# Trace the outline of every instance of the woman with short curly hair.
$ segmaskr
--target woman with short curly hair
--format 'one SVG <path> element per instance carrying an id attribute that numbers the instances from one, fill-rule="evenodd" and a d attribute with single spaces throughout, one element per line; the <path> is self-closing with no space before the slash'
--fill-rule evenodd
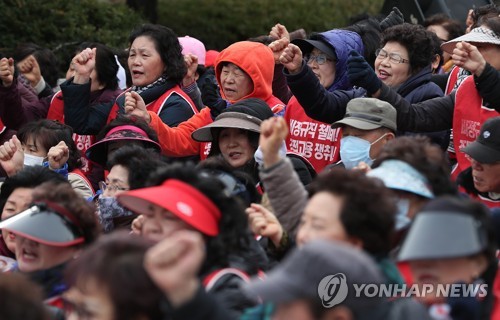
<path id="1" fill-rule="evenodd" d="M 246 217 L 242 203 L 235 197 L 230 195 L 232 191 L 222 178 L 197 168 L 190 164 L 184 165 L 179 163 L 162 168 L 150 175 L 150 187 L 120 193 L 117 198 L 122 205 L 142 216 L 142 224 L 140 234 L 144 237 L 157 242 L 166 239 L 171 239 L 179 232 L 187 230 L 199 232 L 205 240 L 206 258 L 198 275 L 206 290 L 216 295 L 232 313 L 236 317 L 245 308 L 251 306 L 255 303 L 252 298 L 244 296 L 240 291 L 239 286 L 249 274 L 257 274 L 260 261 L 246 259 L 245 256 L 250 249 L 250 234 Z"/>

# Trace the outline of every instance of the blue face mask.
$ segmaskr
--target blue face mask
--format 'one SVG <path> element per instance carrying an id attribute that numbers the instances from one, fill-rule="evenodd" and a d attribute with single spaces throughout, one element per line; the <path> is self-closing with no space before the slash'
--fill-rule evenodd
<path id="1" fill-rule="evenodd" d="M 343 163 L 346 169 L 352 169 L 356 167 L 360 162 L 365 162 L 368 166 L 372 165 L 373 161 L 370 157 L 370 150 L 371 146 L 383 138 L 387 134 L 384 134 L 372 143 L 371 143 L 364 139 L 353 136 L 346 136 L 341 139 L 340 152 L 340 156 Z"/>
<path id="2" fill-rule="evenodd" d="M 370 168 L 373 163 L 373 159 L 370 156 L 370 147 L 384 137 L 385 137 L 385 134 L 379 138 L 371 143 L 363 139 L 357 137 L 351 136 L 343 137 L 340 141 L 340 158 L 346 169 L 352 169 L 356 167 L 360 162 L 365 162 Z"/>
<path id="3" fill-rule="evenodd" d="M 397 202 L 397 212 L 396 219 L 395 228 L 397 231 L 402 229 L 408 226 L 411 222 L 410 218 L 407 216 L 410 206 L 410 200 L 408 199 L 403 198 L 399 198 Z"/>
<path id="4" fill-rule="evenodd" d="M 346 169 L 352 169 L 356 167 L 362 161 L 366 163 L 370 166 L 373 162 L 369 155 L 371 144 L 366 140 L 356 137 L 352 136 L 348 136 L 341 139 L 340 152 L 340 156 L 343 163 Z"/>

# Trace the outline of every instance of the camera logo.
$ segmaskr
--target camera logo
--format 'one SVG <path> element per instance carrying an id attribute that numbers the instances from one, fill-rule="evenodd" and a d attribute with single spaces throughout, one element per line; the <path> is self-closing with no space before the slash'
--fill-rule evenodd
<path id="1" fill-rule="evenodd" d="M 338 273 L 334 275 L 329 275 L 323 278 L 320 282 L 318 286 L 318 294 L 322 302 L 323 307 L 327 308 L 331 308 L 334 306 L 339 304 L 345 300 L 347 296 L 348 292 L 348 287 L 345 274 L 341 273 Z"/>

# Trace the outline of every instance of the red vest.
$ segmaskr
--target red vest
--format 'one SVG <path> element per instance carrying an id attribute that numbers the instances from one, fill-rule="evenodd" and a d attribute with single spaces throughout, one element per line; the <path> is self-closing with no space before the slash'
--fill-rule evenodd
<path id="1" fill-rule="evenodd" d="M 81 170 L 86 174 L 90 173 L 91 168 L 91 164 L 85 156 L 87 148 L 95 142 L 95 135 L 81 135 L 74 133 L 72 137 L 78 149 L 81 153 L 82 166 Z M 55 94 L 54 94 L 51 100 L 47 116 L 47 119 L 52 120 L 56 120 L 64 124 L 64 103 L 62 95 L 62 91 L 59 91 Z"/>
<path id="2" fill-rule="evenodd" d="M 2 133 L 7 129 L 1 120 L 0 121 L 0 134 Z"/>
<path id="3" fill-rule="evenodd" d="M 269 106 L 275 115 L 282 111 L 285 107 L 285 106 L 281 100 L 274 96 L 271 96 L 270 98 L 265 101 Z"/>
<path id="4" fill-rule="evenodd" d="M 286 139 L 286 143 L 288 151 L 301 155 L 308 160 L 318 173 L 327 165 L 338 162 L 340 158 L 339 152 L 340 148 L 341 128 L 332 129 L 330 124 L 325 123 L 314 120 L 307 116 L 304 110 L 295 97 L 292 97 L 287 106 L 284 117 L 289 125 L 290 132 Z"/>
<path id="5" fill-rule="evenodd" d="M 160 114 L 163 108 L 166 101 L 172 94 L 176 94 L 180 96 L 188 103 L 192 110 L 195 115 L 198 111 L 191 99 L 177 84 L 170 89 L 165 92 L 157 99 L 150 103 L 146 106 L 147 110 Z M 115 103 L 112 108 L 108 117 L 107 123 L 111 122 L 111 121 L 117 117 L 119 109 L 118 105 Z M 130 87 L 128 89 L 121 93 L 117 98 L 129 91 L 130 91 Z"/>
<path id="6" fill-rule="evenodd" d="M 446 87 L 445 91 L 445 95 L 449 95 L 453 90 L 458 79 L 458 75 L 460 70 L 460 68 L 456 66 L 454 66 L 450 72 L 448 78 Z"/>
<path id="7" fill-rule="evenodd" d="M 470 143 L 476 140 L 482 125 L 487 119 L 499 116 L 500 114 L 493 109 L 487 108 L 483 105 L 483 100 L 475 86 L 474 80 L 473 76 L 469 76 L 461 83 L 456 92 L 453 122 L 454 147 L 456 151 L 457 163 L 452 172 L 452 178 L 455 180 L 458 174 L 470 166 L 470 162 L 466 158 L 464 153 L 459 151 Z"/>

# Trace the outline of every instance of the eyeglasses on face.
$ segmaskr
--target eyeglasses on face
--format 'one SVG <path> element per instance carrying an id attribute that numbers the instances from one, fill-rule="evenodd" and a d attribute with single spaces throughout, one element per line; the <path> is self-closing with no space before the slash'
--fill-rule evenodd
<path id="1" fill-rule="evenodd" d="M 377 58 L 382 60 L 388 57 L 390 62 L 395 63 L 401 64 L 402 63 L 409 63 L 409 59 L 405 59 L 398 54 L 396 53 L 389 53 L 383 49 L 377 49 L 375 53 Z"/>
<path id="2" fill-rule="evenodd" d="M 304 58 L 308 64 L 313 62 L 314 61 L 315 61 L 319 64 L 317 65 L 322 65 L 326 63 L 328 61 L 334 61 L 325 54 L 311 55 L 313 54 L 306 54 Z"/>
<path id="3" fill-rule="evenodd" d="M 106 190 L 113 191 L 111 192 L 122 191 L 127 191 L 131 189 L 129 188 L 123 187 L 112 184 L 107 184 L 103 181 L 98 182 L 99 188 L 103 193 Z"/>

